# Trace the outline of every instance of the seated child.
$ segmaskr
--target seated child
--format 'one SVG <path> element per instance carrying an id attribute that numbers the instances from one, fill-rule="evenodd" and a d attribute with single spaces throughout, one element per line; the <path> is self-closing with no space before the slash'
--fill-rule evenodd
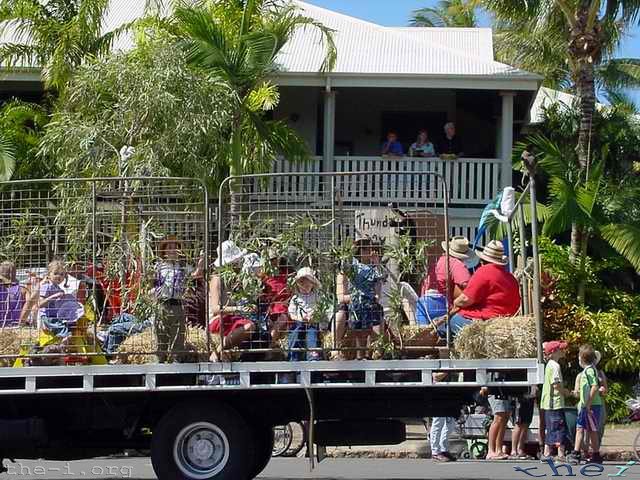
<path id="1" fill-rule="evenodd" d="M 21 319 L 25 305 L 25 291 L 18 282 L 16 276 L 16 266 L 11 262 L 2 262 L 0 265 L 0 328 L 18 327 L 21 323 Z"/>
<path id="2" fill-rule="evenodd" d="M 304 267 L 297 271 L 295 279 L 295 287 L 296 291 L 289 304 L 288 311 L 293 324 L 289 333 L 288 344 L 290 361 L 299 361 L 305 356 L 304 352 L 290 350 L 302 348 L 309 350 L 319 348 L 318 331 L 318 313 L 316 309 L 319 299 L 317 290 L 320 286 L 320 282 L 316 277 L 312 269 L 308 267 Z M 312 361 L 321 359 L 320 351 L 306 351 L 306 360 Z"/>
<path id="3" fill-rule="evenodd" d="M 65 293 L 63 288 L 67 277 L 67 272 L 63 263 L 57 260 L 51 262 L 48 266 L 46 279 L 40 284 L 40 299 L 38 304 L 39 310 L 38 315 L 39 327 L 61 339 L 66 343 L 72 333 L 71 330 L 77 323 L 84 313 L 84 307 L 79 303 L 74 295 Z"/>
<path id="4" fill-rule="evenodd" d="M 383 308 L 379 302 L 384 274 L 380 268 L 380 257 L 377 245 L 367 238 L 356 241 L 357 252 L 348 272 L 338 275 L 337 284 L 337 294 L 340 305 L 336 318 L 336 338 L 338 345 L 345 336 L 347 324 L 351 330 L 362 332 L 373 332 L 376 336 L 381 334 L 384 330 L 384 321 Z M 357 348 L 361 348 L 361 339 L 356 335 Z M 362 351 L 358 349 L 357 357 L 362 359 Z"/>

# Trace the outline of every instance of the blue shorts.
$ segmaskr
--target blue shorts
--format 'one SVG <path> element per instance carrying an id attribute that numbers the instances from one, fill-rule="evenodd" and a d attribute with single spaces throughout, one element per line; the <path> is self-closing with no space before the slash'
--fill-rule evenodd
<path id="1" fill-rule="evenodd" d="M 590 416 L 585 408 L 581 408 L 578 414 L 576 425 L 576 427 L 584 430 L 590 432 L 596 432 L 600 430 L 602 419 L 602 405 L 592 405 L 590 410 L 591 414 Z"/>
<path id="2" fill-rule="evenodd" d="M 382 324 L 384 314 L 382 306 L 376 302 L 362 303 L 364 304 L 350 305 L 342 304 L 340 308 L 343 311 L 348 312 L 349 316 L 349 327 L 353 330 L 368 330 L 374 327 Z"/>
<path id="3" fill-rule="evenodd" d="M 565 415 L 563 410 L 544 410 L 545 438 L 545 444 L 549 446 L 558 446 L 567 445 L 569 436 Z"/>

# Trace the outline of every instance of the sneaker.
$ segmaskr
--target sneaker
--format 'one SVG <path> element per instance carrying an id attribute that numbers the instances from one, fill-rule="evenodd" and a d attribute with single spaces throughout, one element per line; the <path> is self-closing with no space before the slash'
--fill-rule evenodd
<path id="1" fill-rule="evenodd" d="M 434 462 L 441 463 L 451 462 L 451 460 L 448 456 L 443 453 L 439 453 L 432 456 L 432 459 Z"/>
<path id="2" fill-rule="evenodd" d="M 548 455 L 540 454 L 540 456 L 539 458 L 541 463 L 546 463 L 550 460 L 553 460 L 553 457 L 550 455 Z"/>
<path id="3" fill-rule="evenodd" d="M 581 456 L 579 452 L 573 452 L 566 456 L 566 462 L 570 464 L 575 466 L 579 465 L 581 460 Z"/>
<path id="4" fill-rule="evenodd" d="M 594 453 L 591 457 L 587 459 L 587 463 L 599 464 L 603 464 L 603 459 L 600 453 L 598 452 L 599 453 Z"/>
<path id="5" fill-rule="evenodd" d="M 449 452 L 443 452 L 442 455 L 446 456 L 451 462 L 455 462 L 457 461 L 457 457 L 453 455 Z"/>

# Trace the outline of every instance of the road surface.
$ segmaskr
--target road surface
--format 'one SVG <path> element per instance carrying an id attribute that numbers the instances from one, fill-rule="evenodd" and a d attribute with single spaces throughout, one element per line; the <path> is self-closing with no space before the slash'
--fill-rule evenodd
<path id="1" fill-rule="evenodd" d="M 325 480 L 517 480 L 531 478 L 535 475 L 551 478 L 553 474 L 549 467 L 538 462 L 505 463 L 477 462 L 460 462 L 445 464 L 435 464 L 429 460 L 340 459 L 334 460 L 326 460 L 311 474 L 308 462 L 302 459 L 275 459 L 258 480 L 304 480 L 308 479 Z M 0 479 L 39 480 L 110 480 L 115 479 L 152 480 L 156 478 L 148 458 L 117 458 L 70 462 L 51 462 L 18 460 L 15 464 L 5 463 L 10 472 L 0 475 Z M 606 464 L 604 472 L 598 475 L 592 471 L 586 472 L 588 476 L 580 476 L 580 467 L 575 470 L 572 480 L 578 480 L 584 478 L 599 478 L 608 480 L 620 473 L 620 467 Z M 634 465 L 621 475 L 627 478 L 640 478 L 640 465 Z M 516 471 L 514 467 L 524 468 L 538 468 L 525 473 Z M 570 472 L 560 469 L 556 478 L 566 477 Z"/>

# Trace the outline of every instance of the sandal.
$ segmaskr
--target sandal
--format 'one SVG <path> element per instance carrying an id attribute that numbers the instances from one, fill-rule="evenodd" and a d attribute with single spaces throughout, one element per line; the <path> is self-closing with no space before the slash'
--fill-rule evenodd
<path id="1" fill-rule="evenodd" d="M 491 461 L 502 461 L 509 460 L 509 455 L 503 454 L 502 455 L 494 456 L 488 456 L 487 455 L 486 460 Z"/>

